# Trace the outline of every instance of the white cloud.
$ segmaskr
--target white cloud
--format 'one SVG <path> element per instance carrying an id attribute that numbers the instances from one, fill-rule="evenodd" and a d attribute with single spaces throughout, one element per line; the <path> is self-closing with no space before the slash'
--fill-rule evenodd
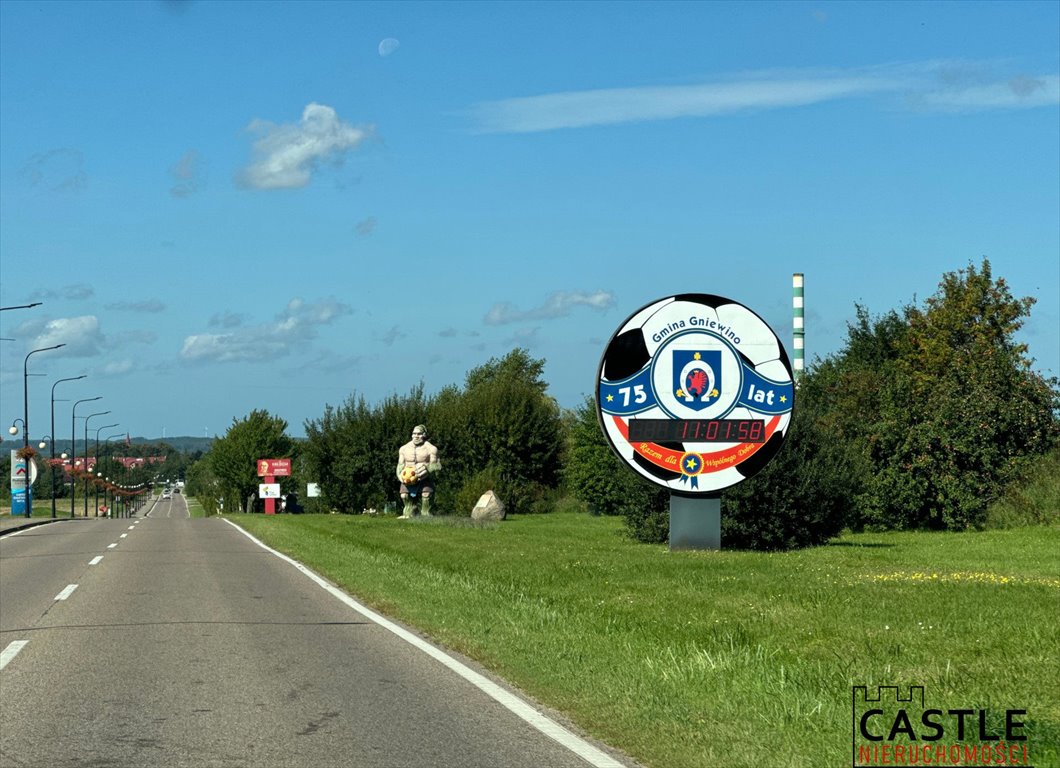
<path id="1" fill-rule="evenodd" d="M 389 38 L 389 37 L 382 40 L 378 45 L 378 52 L 380 57 L 387 57 L 396 51 L 400 45 L 400 41 L 394 38 Z"/>
<path id="2" fill-rule="evenodd" d="M 510 303 L 502 302 L 493 305 L 483 320 L 488 325 L 499 325 L 530 320 L 553 319 L 569 315 L 575 307 L 586 306 L 594 310 L 601 311 L 607 310 L 614 305 L 614 294 L 607 291 L 599 291 L 592 293 L 559 291 L 551 295 L 542 306 L 528 310 L 520 310 Z"/>
<path id="3" fill-rule="evenodd" d="M 132 360 L 125 359 L 125 360 L 110 362 L 103 366 L 98 372 L 104 376 L 118 376 L 128 373 L 134 369 L 134 364 Z"/>
<path id="4" fill-rule="evenodd" d="M 180 354 L 181 359 L 191 362 L 216 362 L 265 361 L 286 355 L 304 346 L 317 336 L 319 326 L 328 324 L 352 311 L 349 306 L 334 299 L 307 303 L 298 297 L 290 301 L 273 323 L 257 325 L 242 325 L 238 321 L 233 325 L 225 325 L 232 330 L 224 333 L 204 333 L 185 337 Z M 211 325 L 218 325 L 216 316 L 209 321 Z M 221 325 L 227 319 L 235 319 L 235 315 L 222 318 Z"/>
<path id="5" fill-rule="evenodd" d="M 771 73 L 731 81 L 696 85 L 621 88 L 559 93 L 502 100 L 479 105 L 473 112 L 483 132 L 532 132 L 569 128 L 727 114 L 746 110 L 801 106 L 885 91 L 895 91 L 904 86 L 900 78 L 865 75 L 780 77 Z"/>
<path id="6" fill-rule="evenodd" d="M 305 107 L 300 122 L 295 124 L 277 125 L 261 120 L 253 120 L 248 129 L 261 136 L 254 143 L 254 161 L 236 177 L 242 185 L 255 189 L 269 189 L 300 188 L 309 184 L 313 174 L 322 162 L 327 161 L 340 165 L 347 154 L 361 145 L 374 132 L 371 127 L 358 127 L 341 121 L 333 107 L 311 103 Z"/>
<path id="7" fill-rule="evenodd" d="M 98 318 L 92 315 L 76 317 L 28 322 L 19 328 L 19 334 L 31 336 L 33 348 L 41 348 L 64 344 L 65 348 L 55 351 L 66 357 L 91 357 L 100 355 L 106 345 L 106 340 L 100 329 Z"/>
<path id="8" fill-rule="evenodd" d="M 994 72 L 994 63 L 931 61 L 842 71 L 759 72 L 721 77 L 717 82 L 689 85 L 606 89 L 557 93 L 499 100 L 476 105 L 470 113 L 481 132 L 522 133 L 581 127 L 730 114 L 744 111 L 797 107 L 852 98 L 877 96 L 902 97 L 910 104 L 934 110 L 962 111 L 1053 106 L 1060 104 L 1060 77 L 1054 75 L 1002 77 Z M 977 71 L 978 82 L 970 83 L 952 74 Z"/>

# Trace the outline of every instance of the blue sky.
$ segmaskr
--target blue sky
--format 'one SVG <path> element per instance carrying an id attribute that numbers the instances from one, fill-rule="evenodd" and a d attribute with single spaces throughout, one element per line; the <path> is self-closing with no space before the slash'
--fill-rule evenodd
<path id="1" fill-rule="evenodd" d="M 354 393 L 373 402 L 423 381 L 429 392 L 462 381 L 467 370 L 520 345 L 544 360 L 551 393 L 568 408 L 593 391 L 599 358 L 610 336 L 637 307 L 676 292 L 717 293 L 760 313 L 791 349 L 791 274 L 806 273 L 807 359 L 840 349 L 857 302 L 877 314 L 932 295 L 942 275 L 987 258 L 1016 294 L 1038 299 L 1022 337 L 1043 374 L 1060 373 L 1060 3 L 490 3 L 0 2 L 0 306 L 42 301 L 42 307 L 0 313 L 0 418 L 22 417 L 24 355 L 34 347 L 67 344 L 29 359 L 30 432 L 47 433 L 52 382 L 86 373 L 87 379 L 57 385 L 60 400 L 104 396 L 96 405 L 135 436 L 216 435 L 257 407 L 287 419 L 292 434 Z M 59 403 L 56 422 L 69 425 L 69 402 Z"/>

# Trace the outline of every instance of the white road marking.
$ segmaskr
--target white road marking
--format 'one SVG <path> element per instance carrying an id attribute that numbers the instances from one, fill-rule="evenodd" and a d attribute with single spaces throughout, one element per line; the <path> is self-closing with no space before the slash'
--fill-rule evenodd
<path id="1" fill-rule="evenodd" d="M 292 565 L 336 598 L 365 617 L 433 658 L 492 698 L 517 716 L 561 745 L 584 759 L 594 768 L 626 768 L 623 764 L 538 711 L 524 701 L 503 688 L 432 645 L 363 605 L 331 584 L 297 561 L 271 548 L 231 521 L 225 520 L 231 526 L 262 548 Z"/>
<path id="2" fill-rule="evenodd" d="M 129 535 L 126 533 L 122 533 L 119 538 L 125 538 Z"/>
<path id="3" fill-rule="evenodd" d="M 89 564 L 93 566 L 98 564 L 102 561 L 103 557 L 102 555 L 98 556 L 97 556 L 90 561 Z"/>
<path id="4" fill-rule="evenodd" d="M 112 549 L 114 548 L 119 544 L 115 543 L 113 543 L 108 545 L 108 549 Z"/>
<path id="5" fill-rule="evenodd" d="M 61 591 L 55 598 L 56 601 L 65 600 L 78 588 L 78 584 L 70 584 Z"/>
<path id="6" fill-rule="evenodd" d="M 135 525 L 130 525 L 128 528 L 128 530 L 133 530 L 135 527 Z"/>
<path id="7" fill-rule="evenodd" d="M 21 650 L 29 642 L 25 640 L 17 640 L 11 642 L 0 654 L 0 669 L 3 669 Z"/>

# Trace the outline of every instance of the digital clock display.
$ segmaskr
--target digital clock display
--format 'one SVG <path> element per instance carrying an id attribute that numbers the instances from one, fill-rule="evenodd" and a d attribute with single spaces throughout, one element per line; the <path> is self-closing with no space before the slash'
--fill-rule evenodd
<path id="1" fill-rule="evenodd" d="M 765 441 L 765 420 L 747 419 L 710 419 L 692 420 L 670 419 L 643 419 L 631 418 L 628 423 L 628 437 L 631 442 L 645 441 L 656 443 L 679 442 L 738 443 L 761 443 Z"/>

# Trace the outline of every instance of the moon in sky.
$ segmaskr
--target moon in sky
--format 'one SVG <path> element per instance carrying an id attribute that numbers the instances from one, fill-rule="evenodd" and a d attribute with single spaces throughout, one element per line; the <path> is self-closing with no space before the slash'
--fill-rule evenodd
<path id="1" fill-rule="evenodd" d="M 391 54 L 399 48 L 401 42 L 394 38 L 385 38 L 378 44 L 378 52 L 381 57 L 385 57 Z"/>

